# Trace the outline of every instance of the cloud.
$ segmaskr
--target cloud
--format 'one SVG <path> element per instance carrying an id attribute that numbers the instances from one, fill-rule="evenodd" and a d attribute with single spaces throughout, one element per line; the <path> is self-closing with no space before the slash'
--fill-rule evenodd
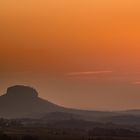
<path id="1" fill-rule="evenodd" d="M 136 81 L 136 82 L 131 83 L 134 85 L 140 85 L 140 81 Z"/>
<path id="2" fill-rule="evenodd" d="M 103 74 L 108 74 L 113 72 L 111 71 L 87 71 L 85 72 L 73 72 L 66 74 L 69 76 L 83 76 L 88 75 L 86 76 L 90 75 L 94 75 Z"/>

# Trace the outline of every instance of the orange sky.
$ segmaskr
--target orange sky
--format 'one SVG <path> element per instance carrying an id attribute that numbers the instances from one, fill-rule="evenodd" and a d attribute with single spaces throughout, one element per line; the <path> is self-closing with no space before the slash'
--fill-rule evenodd
<path id="1" fill-rule="evenodd" d="M 1 91 L 3 91 L 7 86 L 15 84 L 21 84 L 32 85 L 40 91 L 40 96 L 65 106 L 81 108 L 96 109 L 117 109 L 140 108 L 140 55 L 140 0 L 57 0 L 20 0 L 5 0 L 0 2 L 0 73 Z"/>

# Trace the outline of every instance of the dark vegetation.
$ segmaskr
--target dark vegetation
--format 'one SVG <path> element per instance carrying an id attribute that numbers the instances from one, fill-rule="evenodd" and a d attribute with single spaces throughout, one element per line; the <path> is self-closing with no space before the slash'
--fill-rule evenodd
<path id="1" fill-rule="evenodd" d="M 69 120 L 52 122 L 44 122 L 43 120 L 27 119 L 2 119 L 1 117 L 0 122 L 0 140 L 126 140 L 140 140 L 140 130 L 137 128 L 133 126 L 119 125 L 110 123 L 92 122 L 81 120 L 77 120 L 73 119 Z"/>

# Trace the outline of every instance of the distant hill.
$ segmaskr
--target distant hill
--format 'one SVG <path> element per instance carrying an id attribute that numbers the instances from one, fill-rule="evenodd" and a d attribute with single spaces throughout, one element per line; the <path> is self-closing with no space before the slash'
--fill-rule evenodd
<path id="1" fill-rule="evenodd" d="M 38 97 L 38 94 L 36 90 L 30 87 L 19 85 L 11 87 L 10 86 L 7 90 L 7 93 L 1 96 L 0 97 L 0 117 L 9 118 L 16 118 L 33 117 L 37 117 L 41 115 L 42 114 L 50 112 L 61 111 L 63 110 L 63 108 L 56 105 L 46 100 L 44 100 Z"/>
<path id="2" fill-rule="evenodd" d="M 73 113 L 73 116 L 81 116 L 85 119 L 92 119 L 98 118 L 105 115 L 106 116 L 109 112 L 90 111 L 74 109 L 65 108 L 52 103 L 46 100 L 42 99 L 38 96 L 38 93 L 34 88 L 26 86 L 21 85 L 17 85 L 8 88 L 6 94 L 4 94 L 1 96 L 0 97 L 0 117 L 7 118 L 35 118 L 47 116 L 52 116 L 50 117 L 54 118 L 53 116 L 60 118 L 65 118 L 69 116 L 68 113 L 71 113 L 71 117 Z M 61 112 L 62 113 L 59 113 L 57 112 Z M 49 114 L 50 113 L 52 114 Z"/>
<path id="3" fill-rule="evenodd" d="M 140 117 L 139 116 L 140 112 L 139 110 L 135 110 L 118 112 L 113 112 L 97 111 L 93 111 L 74 109 L 62 107 L 43 99 L 38 96 L 38 93 L 34 88 L 26 86 L 21 85 L 17 85 L 8 88 L 6 94 L 3 94 L 0 98 L 0 117 L 7 118 L 40 118 L 44 120 L 53 121 L 59 120 L 59 121 L 75 119 L 91 121 L 110 122 L 116 122 L 120 121 L 124 122 L 126 118 L 126 122 L 133 120 L 136 122 L 138 121 Z"/>

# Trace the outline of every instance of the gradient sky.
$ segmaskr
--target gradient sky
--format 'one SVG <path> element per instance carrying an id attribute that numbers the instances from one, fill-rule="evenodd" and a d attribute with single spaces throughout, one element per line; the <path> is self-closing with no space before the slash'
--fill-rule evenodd
<path id="1" fill-rule="evenodd" d="M 1 0 L 0 3 L 0 93 L 3 94 L 8 86 L 16 84 L 23 84 L 35 87 L 39 92 L 41 97 L 63 106 L 87 109 L 112 110 L 135 109 L 140 108 L 140 0 L 19 0 Z"/>

